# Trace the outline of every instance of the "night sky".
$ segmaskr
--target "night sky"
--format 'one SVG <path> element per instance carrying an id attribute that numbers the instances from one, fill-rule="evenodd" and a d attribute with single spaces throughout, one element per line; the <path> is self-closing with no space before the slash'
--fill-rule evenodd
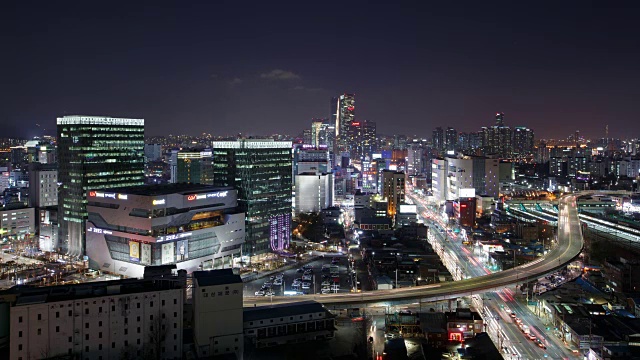
<path id="1" fill-rule="evenodd" d="M 55 134 L 55 117 L 67 114 L 107 115 L 145 118 L 147 135 L 194 134 L 208 132 L 214 135 L 297 133 L 310 126 L 311 117 L 329 117 L 331 96 L 346 92 L 356 93 L 356 119 L 377 121 L 378 133 L 429 136 L 434 126 L 453 126 L 460 131 L 477 131 L 481 125 L 492 125 L 496 111 L 504 112 L 507 125 L 532 127 L 538 137 L 565 137 L 577 129 L 586 136 L 603 137 L 606 123 L 612 137 L 640 136 L 640 16 L 639 8 L 603 7 L 613 2 L 591 3 L 587 1 L 508 2 L 492 6 L 483 1 L 463 2 L 395 2 L 372 4 L 358 2 L 300 1 L 288 3 L 273 1 L 207 1 L 145 2 L 88 1 L 4 1 L 0 10 L 0 136 L 34 136 L 42 133 Z"/>

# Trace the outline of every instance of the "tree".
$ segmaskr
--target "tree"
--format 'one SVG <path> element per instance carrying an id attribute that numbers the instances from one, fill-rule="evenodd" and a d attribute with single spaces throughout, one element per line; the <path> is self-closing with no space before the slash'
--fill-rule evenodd
<path id="1" fill-rule="evenodd" d="M 147 340 L 144 345 L 143 354 L 143 359 L 157 359 L 162 358 L 163 349 L 166 339 L 168 331 L 166 326 L 165 315 L 164 311 L 160 311 L 154 319 L 150 321 L 148 336 Z"/>

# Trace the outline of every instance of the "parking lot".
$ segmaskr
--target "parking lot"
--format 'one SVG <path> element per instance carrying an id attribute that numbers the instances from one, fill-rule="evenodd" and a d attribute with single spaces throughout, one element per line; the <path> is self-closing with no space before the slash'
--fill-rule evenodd
<path id="1" fill-rule="evenodd" d="M 273 293 L 273 296 L 280 296 L 302 294 L 321 294 L 323 288 L 329 288 L 328 292 L 335 293 L 343 293 L 350 292 L 352 288 L 352 277 L 349 273 L 348 266 L 348 258 L 344 255 L 338 256 L 326 256 L 322 258 L 306 264 L 304 269 L 300 268 L 289 269 L 279 274 L 281 276 L 273 275 L 273 279 L 266 277 L 258 279 L 245 283 L 244 288 L 244 296 L 267 295 Z M 293 285 L 297 278 L 300 284 L 298 287 Z M 281 277 L 281 284 L 277 280 Z M 334 264 L 333 271 L 330 266 Z M 302 285 L 305 281 L 308 285 Z M 323 272 L 323 265 L 326 269 Z M 270 284 L 265 287 L 265 283 Z"/>

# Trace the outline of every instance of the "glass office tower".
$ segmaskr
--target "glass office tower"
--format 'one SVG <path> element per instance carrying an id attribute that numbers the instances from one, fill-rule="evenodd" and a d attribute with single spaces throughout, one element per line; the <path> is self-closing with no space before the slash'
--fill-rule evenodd
<path id="1" fill-rule="evenodd" d="M 271 251 L 278 251 L 288 247 L 291 235 L 292 195 L 292 141 L 274 141 L 270 139 L 241 139 L 236 141 L 212 141 L 213 152 L 214 186 L 231 186 L 238 190 L 238 201 L 239 211 L 245 212 L 245 242 L 243 246 L 243 256 L 263 255 Z"/>
<path id="2" fill-rule="evenodd" d="M 144 120 L 95 116 L 65 116 L 57 119 L 57 137 L 59 172 L 58 179 L 60 183 L 59 196 L 59 214 L 60 224 L 59 243 L 62 251 L 75 256 L 85 255 L 85 223 L 87 216 L 87 204 L 86 191 L 91 190 L 130 186 L 144 185 Z"/>

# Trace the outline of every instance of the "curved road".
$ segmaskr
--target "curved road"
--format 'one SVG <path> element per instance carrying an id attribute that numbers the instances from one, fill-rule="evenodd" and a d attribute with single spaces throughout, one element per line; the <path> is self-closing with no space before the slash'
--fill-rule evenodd
<path id="1" fill-rule="evenodd" d="M 364 304 L 377 305 L 389 305 L 416 302 L 420 300 L 433 301 L 451 299 L 491 291 L 499 290 L 507 286 L 538 278 L 568 264 L 579 255 L 583 247 L 583 240 L 576 205 L 576 199 L 580 194 L 566 195 L 559 199 L 558 244 L 555 248 L 542 257 L 519 267 L 483 276 L 452 282 L 415 287 L 346 294 L 306 295 L 287 297 L 244 297 L 244 307 L 250 307 L 262 305 L 292 303 L 313 300 L 323 303 L 327 307 L 343 308 L 348 307 L 359 307 Z"/>

